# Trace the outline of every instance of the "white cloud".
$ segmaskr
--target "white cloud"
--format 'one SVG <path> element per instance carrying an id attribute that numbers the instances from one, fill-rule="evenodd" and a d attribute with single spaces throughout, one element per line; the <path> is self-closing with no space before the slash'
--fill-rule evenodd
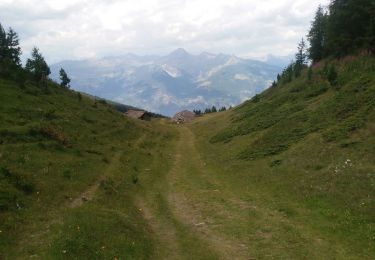
<path id="1" fill-rule="evenodd" d="M 234 78 L 235 80 L 239 80 L 243 81 L 250 80 L 250 77 L 244 74 L 235 74 Z"/>
<path id="2" fill-rule="evenodd" d="M 192 98 L 187 100 L 187 104 L 190 104 L 188 105 L 199 103 L 203 104 L 207 104 L 207 102 L 204 98 L 203 96 L 198 96 L 194 98 Z"/>
<path id="3" fill-rule="evenodd" d="M 328 0 L 203 0 L 82 0 L 0 0 L 0 22 L 6 26 L 12 26 L 20 35 L 22 46 L 27 56 L 34 44 L 38 46 L 50 62 L 66 59 L 77 59 L 134 52 L 140 54 L 164 54 L 182 46 L 193 53 L 204 51 L 228 53 L 246 57 L 259 58 L 271 53 L 275 55 L 287 55 L 294 52 L 299 39 L 305 35 L 319 3 L 327 4 Z"/>

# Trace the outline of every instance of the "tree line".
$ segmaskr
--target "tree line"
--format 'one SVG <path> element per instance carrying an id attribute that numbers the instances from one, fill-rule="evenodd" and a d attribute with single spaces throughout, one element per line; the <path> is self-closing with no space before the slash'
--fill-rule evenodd
<path id="1" fill-rule="evenodd" d="M 219 108 L 220 109 L 216 108 L 216 106 L 211 106 L 213 107 L 207 108 L 204 110 L 193 110 L 193 111 L 196 115 L 200 115 L 212 113 L 221 112 L 225 111 L 229 109 L 232 109 L 232 106 L 231 106 L 228 108 L 227 108 L 224 106 L 223 106 Z"/>
<path id="2" fill-rule="evenodd" d="M 374 54 L 375 50 L 375 0 L 332 0 L 327 9 L 320 6 L 317 10 L 310 29 L 307 36 L 311 46 L 308 50 L 309 57 L 313 63 L 319 62 L 321 60 L 328 57 L 341 57 L 352 54 L 363 52 Z"/>
<path id="3" fill-rule="evenodd" d="M 0 22 L 0 76 L 6 78 L 14 78 L 22 86 L 26 80 L 33 80 L 37 82 L 42 86 L 46 86 L 47 81 L 51 79 L 47 78 L 51 73 L 50 69 L 43 56 L 37 47 L 34 47 L 31 52 L 31 57 L 27 59 L 25 67 L 22 67 L 21 58 L 22 51 L 19 42 L 18 34 L 11 28 L 6 31 Z M 60 68 L 60 85 L 66 88 L 70 88 L 70 79 L 64 69 Z"/>
<path id="4" fill-rule="evenodd" d="M 313 65 L 325 59 L 332 58 L 338 58 L 346 56 L 359 54 L 374 55 L 375 51 L 375 0 L 332 0 L 326 8 L 319 6 L 316 12 L 307 35 L 308 45 L 303 37 L 298 45 L 294 60 L 278 75 L 276 80 L 272 83 L 272 87 L 291 82 L 294 78 L 298 78 L 304 69 L 308 69 L 307 74 L 308 79 L 311 80 L 312 76 L 312 68 L 308 65 Z M 323 69 L 323 73 L 330 83 L 334 86 L 337 82 L 337 72 L 335 66 L 326 64 Z"/>

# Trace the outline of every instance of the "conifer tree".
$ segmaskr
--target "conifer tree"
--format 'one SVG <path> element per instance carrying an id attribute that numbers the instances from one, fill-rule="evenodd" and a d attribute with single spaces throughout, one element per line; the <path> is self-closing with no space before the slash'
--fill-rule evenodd
<path id="1" fill-rule="evenodd" d="M 200 110 L 193 110 L 193 112 L 197 115 L 201 115 L 202 113 L 202 111 Z"/>
<path id="2" fill-rule="evenodd" d="M 6 37 L 7 51 L 7 56 L 12 64 L 14 64 L 18 66 L 20 66 L 20 61 L 21 49 L 19 45 L 19 41 L 18 34 L 11 28 L 10 27 Z"/>
<path id="3" fill-rule="evenodd" d="M 374 32 L 371 28 L 373 25 L 373 18 L 375 15 L 375 2 L 372 0 L 333 0 L 329 6 L 329 14 L 327 30 L 327 48 L 329 55 L 340 57 L 370 48 L 375 48 L 370 44 L 373 43 Z"/>
<path id="4" fill-rule="evenodd" d="M 0 62 L 1 62 L 5 59 L 6 55 L 7 47 L 7 38 L 6 33 L 3 27 L 0 22 Z"/>
<path id="5" fill-rule="evenodd" d="M 32 51 L 31 58 L 28 59 L 26 63 L 25 69 L 34 75 L 35 79 L 39 81 L 46 79 L 49 74 L 50 74 L 50 69 L 47 64 L 43 57 L 38 48 L 34 47 Z"/>
<path id="6" fill-rule="evenodd" d="M 375 54 L 375 1 L 372 1 L 369 6 L 370 14 L 370 21 L 369 21 L 366 33 L 366 37 L 367 43 L 366 41 L 366 46 L 370 52 L 370 53 Z"/>
<path id="7" fill-rule="evenodd" d="M 10 27 L 8 32 L 5 31 L 1 24 L 0 25 L 0 60 L 3 66 L 11 67 L 13 65 L 20 66 L 20 61 L 21 49 L 19 45 L 19 41 L 17 33 L 11 28 Z"/>
<path id="8" fill-rule="evenodd" d="M 294 71 L 295 77 L 299 77 L 304 67 L 306 66 L 307 62 L 306 45 L 304 40 L 302 37 L 302 39 L 298 46 L 298 51 L 295 57 L 296 59 L 294 66 Z"/>
<path id="9" fill-rule="evenodd" d="M 69 84 L 71 81 L 67 74 L 63 68 L 61 68 L 59 74 L 60 74 L 60 78 L 61 82 L 60 84 L 63 88 L 64 87 L 70 88 Z"/>
<path id="10" fill-rule="evenodd" d="M 295 66 L 295 62 L 293 60 L 283 71 L 281 77 L 281 83 L 283 84 L 291 82 L 293 78 L 294 70 Z"/>
<path id="11" fill-rule="evenodd" d="M 310 30 L 307 37 L 310 44 L 310 48 L 308 50 L 309 56 L 308 54 L 309 60 L 310 58 L 314 64 L 324 58 L 324 50 L 326 38 L 327 17 L 322 6 L 319 6 L 317 11 L 316 12 L 315 17 Z"/>

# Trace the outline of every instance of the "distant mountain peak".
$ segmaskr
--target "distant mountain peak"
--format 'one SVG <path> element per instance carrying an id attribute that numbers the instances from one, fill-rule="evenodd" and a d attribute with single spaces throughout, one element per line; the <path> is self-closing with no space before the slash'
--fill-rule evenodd
<path id="1" fill-rule="evenodd" d="M 233 65 L 237 64 L 241 62 L 241 59 L 238 57 L 234 55 L 231 55 L 228 60 L 226 64 L 227 65 Z"/>
<path id="2" fill-rule="evenodd" d="M 182 73 L 176 68 L 173 67 L 168 65 L 169 64 L 163 64 L 162 66 L 162 70 L 168 74 L 170 76 L 174 78 L 176 78 L 180 77 Z"/>
<path id="3" fill-rule="evenodd" d="M 182 110 L 204 109 L 210 106 L 227 106 L 237 104 L 259 93 L 269 86 L 281 69 L 261 62 L 240 58 L 234 55 L 220 54 L 214 54 L 207 52 L 203 52 L 197 55 L 188 53 L 185 49 L 180 48 L 165 56 L 140 56 L 131 54 L 115 57 L 109 57 L 98 60 L 90 60 L 62 63 L 52 67 L 52 76 L 55 80 L 59 80 L 59 71 L 62 66 L 69 71 L 69 75 L 75 81 L 71 84 L 75 89 L 108 99 L 113 100 L 163 114 L 170 115 Z"/>
<path id="4" fill-rule="evenodd" d="M 183 48 L 179 48 L 175 50 L 168 55 L 170 56 L 186 56 L 191 55 Z"/>

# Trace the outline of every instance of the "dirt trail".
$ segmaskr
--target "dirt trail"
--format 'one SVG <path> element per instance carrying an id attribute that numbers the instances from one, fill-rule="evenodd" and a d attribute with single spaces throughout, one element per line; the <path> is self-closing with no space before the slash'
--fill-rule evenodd
<path id="1" fill-rule="evenodd" d="M 118 167 L 119 161 L 120 163 L 121 152 L 117 152 L 113 157 L 109 165 L 103 174 L 92 184 L 84 191 L 77 197 L 70 202 L 69 207 L 72 208 L 76 208 L 82 206 L 84 202 L 86 202 L 92 200 L 102 181 L 106 180 L 106 176 Z"/>
<path id="2" fill-rule="evenodd" d="M 154 198 L 144 196 L 137 199 L 137 206 L 141 210 L 151 229 L 159 246 L 156 250 L 154 257 L 160 259 L 184 259 L 189 258 L 183 245 L 183 241 L 191 239 L 191 235 L 202 241 L 208 246 L 207 250 L 216 254 L 222 259 L 250 259 L 246 242 L 248 241 L 240 241 L 233 237 L 229 237 L 215 231 L 203 213 L 205 203 L 210 203 L 203 194 L 198 204 L 191 199 L 192 195 L 202 194 L 208 191 L 200 189 L 185 181 L 186 176 L 191 176 L 190 170 L 198 172 L 201 178 L 217 187 L 224 188 L 207 170 L 207 166 L 201 158 L 198 151 L 195 146 L 195 136 L 187 126 L 178 126 L 179 139 L 171 159 L 173 163 L 166 177 L 166 186 L 157 191 L 163 195 L 156 201 L 150 201 Z M 226 199 L 233 205 L 245 203 L 234 196 L 230 196 Z M 157 207 L 154 203 L 165 203 L 166 207 L 162 213 L 158 212 Z M 217 210 L 229 215 L 232 214 L 226 209 L 218 206 Z M 181 233 L 178 227 L 184 226 L 188 233 Z M 214 189 L 209 192 L 217 192 Z M 186 188 L 180 189 L 181 185 Z M 226 192 L 223 196 L 228 196 Z M 159 200 L 166 200 L 162 202 Z"/>
<path id="3" fill-rule="evenodd" d="M 82 206 L 86 202 L 92 200 L 94 196 L 100 185 L 101 181 L 105 180 L 106 176 L 113 171 L 117 167 L 119 162 L 120 162 L 121 152 L 116 153 L 113 158 L 110 164 L 104 172 L 99 178 L 84 191 L 75 198 L 62 206 L 59 210 L 61 211 L 67 208 L 77 208 Z M 56 210 L 55 216 L 45 223 L 43 227 L 36 232 L 33 233 L 29 236 L 24 237 L 29 240 L 29 244 L 31 240 L 36 245 L 45 246 L 44 242 L 45 241 L 41 238 L 49 235 L 51 226 L 58 224 L 62 224 L 64 220 L 61 215 Z M 20 245 L 24 242 L 20 241 Z"/>
<path id="4" fill-rule="evenodd" d="M 181 249 L 178 243 L 178 239 L 176 234 L 177 232 L 174 225 L 167 219 L 160 219 L 160 217 L 156 217 L 154 210 L 151 206 L 146 203 L 145 199 L 139 198 L 137 202 L 136 201 L 137 206 L 142 212 L 143 217 L 148 223 L 156 239 L 160 245 L 163 245 L 162 248 L 157 247 L 154 253 L 154 257 L 160 259 L 181 259 Z"/>
<path id="5" fill-rule="evenodd" d="M 173 213 L 178 220 L 190 227 L 191 231 L 208 243 L 213 251 L 218 253 L 221 257 L 221 259 L 250 259 L 246 242 L 248 241 L 239 241 L 233 238 L 229 238 L 211 229 L 203 215 L 199 204 L 194 203 L 185 192 L 181 192 L 173 188 L 180 183 L 184 181 L 180 179 L 184 174 L 188 175 L 190 173 L 184 168 L 184 164 L 189 164 L 194 166 L 196 171 L 198 171 L 208 182 L 212 182 L 219 186 L 220 184 L 206 172 L 205 164 L 202 160 L 195 146 L 195 137 L 189 128 L 183 126 L 179 128 L 180 133 L 180 137 L 175 154 L 175 162 L 168 175 L 168 180 L 170 187 L 167 198 Z M 203 192 L 195 187 L 189 187 L 194 192 Z"/>
<path id="6" fill-rule="evenodd" d="M 108 166 L 104 171 L 97 179 L 97 180 L 76 197 L 72 199 L 66 204 L 65 204 L 58 210 L 60 211 L 64 210 L 68 208 L 76 208 L 81 207 L 84 203 L 89 201 L 93 199 L 96 193 L 99 188 L 102 181 L 115 170 L 116 170 L 119 165 L 121 156 L 123 151 L 118 151 L 113 157 L 113 158 Z M 61 224 L 63 223 L 63 219 L 57 210 L 55 216 L 51 220 L 46 222 L 44 226 L 36 232 L 24 238 L 36 242 L 34 243 L 42 245 L 44 240 L 40 238 L 46 236 L 50 233 L 50 228 L 52 225 Z M 144 139 L 146 135 L 143 135 L 134 143 L 138 146 Z M 19 242 L 22 244 L 22 241 Z"/>
<path id="7" fill-rule="evenodd" d="M 109 165 L 99 178 L 84 191 L 77 197 L 70 202 L 68 206 L 71 208 L 76 208 L 82 206 L 84 202 L 86 202 L 92 200 L 102 181 L 104 181 L 108 175 L 112 172 L 119 166 L 120 160 L 122 153 L 121 151 L 118 151 L 112 158 Z M 145 135 L 143 135 L 135 142 L 135 146 L 139 146 L 144 140 L 145 139 Z"/>
<path id="8" fill-rule="evenodd" d="M 143 217 L 147 222 L 153 234 L 154 238 L 160 246 L 156 247 L 153 258 L 158 259 L 181 259 L 181 249 L 178 243 L 177 230 L 170 218 L 165 212 L 161 215 L 157 213 L 157 203 L 160 203 L 160 201 L 155 202 L 149 200 L 151 199 L 141 195 L 136 197 L 135 204 L 139 211 L 140 210 Z M 136 146 L 140 146 L 142 140 L 137 141 Z M 152 191 L 151 186 L 148 192 Z"/>

